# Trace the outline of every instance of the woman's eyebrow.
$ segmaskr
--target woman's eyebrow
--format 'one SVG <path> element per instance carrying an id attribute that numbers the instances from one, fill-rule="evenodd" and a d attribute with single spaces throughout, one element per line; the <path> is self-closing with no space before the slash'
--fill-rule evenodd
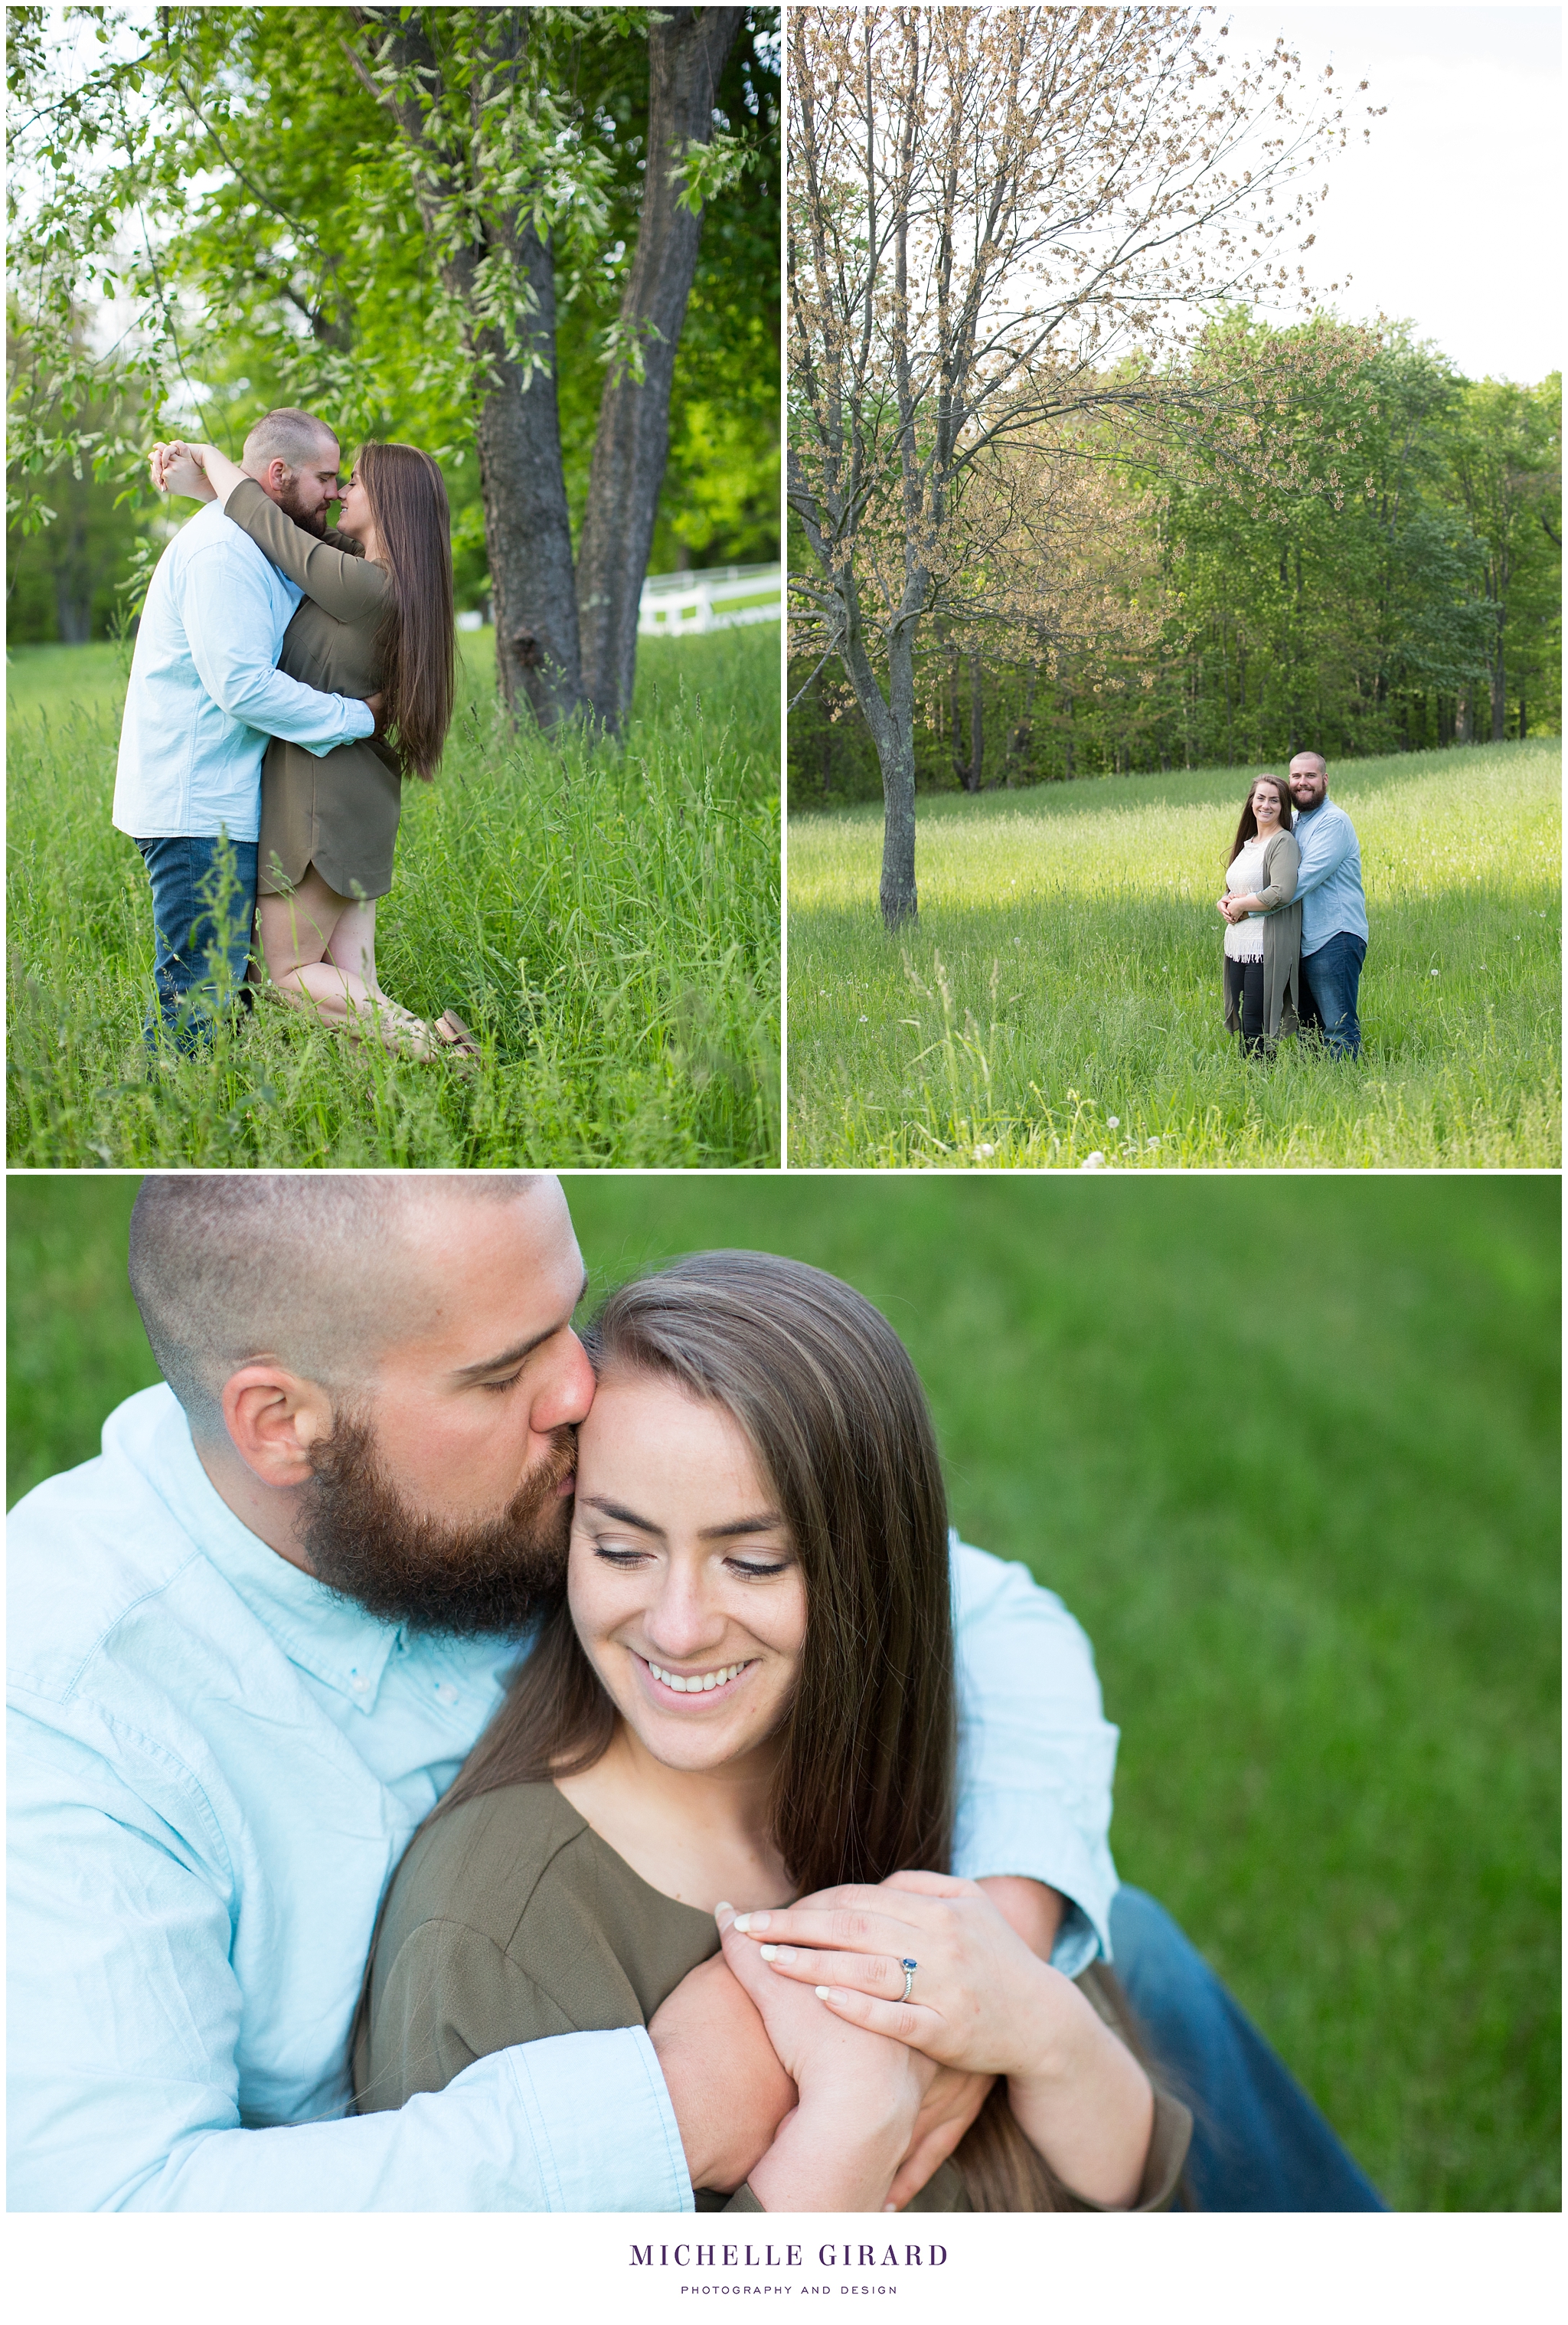
<path id="1" fill-rule="evenodd" d="M 779 1512 L 770 1511 L 698 1531 L 698 1540 L 724 1539 L 764 1532 L 782 1525 L 784 1522 Z M 583 1504 L 618 1522 L 662 1537 L 665 1530 L 658 1524 L 626 1507 L 597 1496 L 578 1496 Z"/>
<path id="2" fill-rule="evenodd" d="M 626 1507 L 597 1496 L 578 1496 L 579 1502 L 620 1523 L 630 1524 L 639 1530 L 663 1536 L 664 1530 L 654 1523 Z"/>

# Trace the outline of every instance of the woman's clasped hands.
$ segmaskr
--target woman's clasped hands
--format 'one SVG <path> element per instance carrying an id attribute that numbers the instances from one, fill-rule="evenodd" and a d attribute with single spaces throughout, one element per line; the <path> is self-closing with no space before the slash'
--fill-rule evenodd
<path id="1" fill-rule="evenodd" d="M 749 2175 L 751 2190 L 766 2210 L 878 2209 L 887 2203 L 900 2165 L 911 2151 L 924 2100 L 939 2073 L 935 2061 L 903 2043 L 886 2041 L 823 2010 L 809 1988 L 773 1979 L 763 1968 L 758 1952 L 735 1935 L 736 1918 L 727 1903 L 715 1910 L 726 1961 L 760 2012 L 778 2058 L 797 2086 L 799 2105 L 784 2118 L 772 2145 Z"/>
<path id="2" fill-rule="evenodd" d="M 1072 1982 L 1033 1953 L 977 1884 L 935 1873 L 899 1872 L 881 1885 L 831 1888 L 788 1906 L 741 1914 L 733 1928 L 753 1942 L 772 1978 L 806 1990 L 844 2024 L 909 2046 L 945 2067 L 968 2075 L 1007 2077 L 1012 2110 L 1030 2141 L 1065 2185 L 1094 2204 L 1121 2208 L 1136 2201 L 1153 2123 L 1153 2094 L 1142 2068 Z"/>

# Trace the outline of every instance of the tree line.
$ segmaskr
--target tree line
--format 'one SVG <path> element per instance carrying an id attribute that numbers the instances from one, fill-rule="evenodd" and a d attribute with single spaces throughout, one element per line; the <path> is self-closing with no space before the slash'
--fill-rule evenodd
<path id="1" fill-rule="evenodd" d="M 493 600 L 503 690 L 547 724 L 584 709 L 613 728 L 629 701 L 638 596 L 647 564 L 743 560 L 778 553 L 779 12 L 762 8 L 281 8 L 80 11 L 61 28 L 39 8 L 8 12 L 12 264 L 9 313 L 12 637 L 102 630 L 113 607 L 112 568 L 157 517 L 136 479 L 143 444 L 157 426 L 198 428 L 234 453 L 254 416 L 281 402 L 321 410 L 351 449 L 364 435 L 413 440 L 441 458 L 453 497 L 458 601 Z M 85 65 L 69 43 L 90 14 L 99 46 Z M 106 350 L 106 316 L 132 325 Z"/>
<path id="2" fill-rule="evenodd" d="M 921 786 L 965 790 L 1202 765 L 1276 764 L 1309 746 L 1337 758 L 1561 731 L 1560 374 L 1533 386 L 1462 377 L 1434 350 L 1398 330 L 1361 335 L 1351 361 L 1306 366 L 1307 389 L 1269 409 L 1270 467 L 1245 474 L 1213 440 L 1184 440 L 1171 412 L 1139 433 L 1104 424 L 1065 443 L 1060 430 L 1014 438 L 1001 464 L 1016 471 L 1000 527 L 995 488 L 957 511 L 954 617 L 930 625 L 914 662 L 914 758 Z M 789 766 L 793 804 L 877 796 L 882 782 L 873 739 L 844 676 L 801 652 L 792 662 Z M 1210 380 L 1288 376 L 1324 320 L 1279 331 L 1238 312 L 1210 326 L 1196 351 Z M 1052 505 L 1048 529 L 1028 514 L 1044 497 Z"/>

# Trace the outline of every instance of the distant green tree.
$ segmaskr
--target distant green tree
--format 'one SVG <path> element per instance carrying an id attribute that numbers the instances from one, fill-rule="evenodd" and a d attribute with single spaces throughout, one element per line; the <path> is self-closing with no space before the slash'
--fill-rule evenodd
<path id="1" fill-rule="evenodd" d="M 31 527 L 14 526 L 6 547 L 6 634 L 9 644 L 80 643 L 110 635 L 128 616 L 125 580 L 154 516 L 150 491 L 122 489 L 96 478 L 91 449 L 61 449 L 33 505 Z M 78 415 L 84 434 L 99 442 L 114 440 L 123 416 L 115 401 L 82 406 Z M 13 384 L 32 360 L 25 334 L 13 321 L 7 342 L 7 367 Z"/>
<path id="2" fill-rule="evenodd" d="M 915 760 L 922 785 L 975 787 L 1176 765 L 1275 763 L 1308 746 L 1341 758 L 1472 738 L 1471 696 L 1496 686 L 1499 630 L 1506 678 L 1503 736 L 1560 727 L 1560 378 L 1523 389 L 1469 384 L 1434 350 L 1397 329 L 1367 344 L 1359 363 L 1331 367 L 1293 350 L 1325 327 L 1316 321 L 1281 331 L 1239 311 L 1215 320 L 1195 353 L 1206 374 L 1242 397 L 1253 375 L 1266 383 L 1268 424 L 1279 440 L 1277 459 L 1250 474 L 1215 454 L 1202 434 L 1167 435 L 1151 464 L 1141 434 L 1121 446 L 1121 490 L 1154 554 L 1162 604 L 1156 635 L 1124 649 L 1052 617 L 936 643 L 917 659 Z M 843 691 L 820 680 L 809 685 L 790 723 L 798 798 L 874 795 L 871 740 Z M 1096 440 L 1102 465 L 1118 450 L 1108 423 Z M 812 662 L 799 659 L 790 691 L 807 685 Z"/>
<path id="3" fill-rule="evenodd" d="M 1550 383 L 1542 391 L 1490 379 L 1466 385 L 1462 425 L 1455 432 L 1449 449 L 1455 486 L 1478 547 L 1478 568 L 1489 614 L 1487 668 L 1492 741 L 1503 740 L 1507 730 L 1508 665 L 1511 610 L 1517 617 L 1521 597 L 1536 602 L 1551 561 L 1544 553 L 1543 507 L 1554 478 L 1560 496 L 1560 377 L 1554 396 Z"/>

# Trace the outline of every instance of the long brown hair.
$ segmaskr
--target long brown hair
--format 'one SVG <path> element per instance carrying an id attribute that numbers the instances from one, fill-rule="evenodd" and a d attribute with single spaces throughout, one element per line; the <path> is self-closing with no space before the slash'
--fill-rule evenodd
<path id="1" fill-rule="evenodd" d="M 386 706 L 386 722 L 402 762 L 423 780 L 430 781 L 440 760 L 455 703 L 455 620 L 449 508 L 441 471 L 432 457 L 411 445 L 366 442 L 355 462 L 393 587 L 393 601 L 378 636 L 376 648 Z"/>
<path id="2" fill-rule="evenodd" d="M 876 1884 L 899 1869 L 947 1870 L 954 1818 L 956 1717 L 946 1499 L 935 1436 L 921 1384 L 899 1338 L 870 1301 L 836 1278 L 796 1261 L 750 1252 L 721 1251 L 685 1258 L 611 1293 L 583 1338 L 601 1377 L 631 1373 L 671 1379 L 694 1396 L 724 1407 L 740 1425 L 785 1518 L 806 1585 L 807 1628 L 770 1807 L 770 1832 L 798 1895 L 847 1882 Z M 503 1785 L 546 1782 L 591 1767 L 611 1743 L 616 1715 L 571 1624 L 563 1569 L 556 1600 L 507 1698 L 431 1819 Z M 1015 2121 L 999 2081 L 955 2155 L 974 2209 L 1057 2209 L 1057 2184 Z"/>
<path id="3" fill-rule="evenodd" d="M 1257 836 L 1258 827 L 1252 799 L 1259 783 L 1266 783 L 1276 790 L 1280 802 L 1280 829 L 1288 831 L 1291 828 L 1292 803 L 1287 780 L 1260 774 L 1254 779 L 1242 809 L 1233 845 L 1227 861 L 1227 868 L 1247 843 Z"/>

